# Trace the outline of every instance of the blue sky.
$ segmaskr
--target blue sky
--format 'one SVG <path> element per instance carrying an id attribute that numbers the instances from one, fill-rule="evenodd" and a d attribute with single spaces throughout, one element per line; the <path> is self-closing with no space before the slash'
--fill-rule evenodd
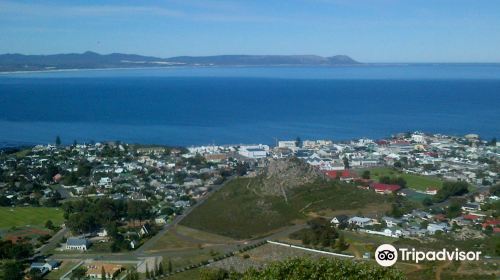
<path id="1" fill-rule="evenodd" d="M 10 53 L 43 54 L 94 51 L 101 53 L 123 52 L 166 57 L 181 55 L 254 54 L 316 54 L 326 56 L 344 53 L 362 62 L 500 62 L 500 1 L 474 0 L 400 0 L 239 0 L 209 0 L 103 1 L 92 0 L 50 1 L 0 1 L 0 53 Z"/>

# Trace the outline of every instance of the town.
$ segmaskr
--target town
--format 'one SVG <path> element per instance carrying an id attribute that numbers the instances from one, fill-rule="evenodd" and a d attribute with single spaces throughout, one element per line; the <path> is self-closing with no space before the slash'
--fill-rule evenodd
<path id="1" fill-rule="evenodd" d="M 455 240 L 481 239 L 500 234 L 500 165 L 500 146 L 496 139 L 482 140 L 477 134 L 469 134 L 461 137 L 415 132 L 397 134 L 384 139 L 361 139 L 350 141 L 334 142 L 330 140 L 277 140 L 274 146 L 264 144 L 246 145 L 211 145 L 192 147 L 171 147 L 155 145 L 135 145 L 119 142 L 87 143 L 63 145 L 58 136 L 54 144 L 15 149 L 3 149 L 0 154 L 0 201 L 2 220 L 0 231 L 2 247 L 21 246 L 17 255 L 4 254 L 1 258 L 28 260 L 29 268 L 7 262 L 3 264 L 4 271 L 20 271 L 16 275 L 25 275 L 31 279 L 81 279 L 77 277 L 125 279 L 133 279 L 134 273 L 147 274 L 146 279 L 174 273 L 171 263 L 149 257 L 146 252 L 162 236 L 214 193 L 236 178 L 255 178 L 273 161 L 298 159 L 330 181 L 337 181 L 347 187 L 374 193 L 390 200 L 391 208 L 382 215 L 347 212 L 324 217 L 335 230 L 387 238 L 432 241 L 438 237 L 447 236 Z M 101 260 L 99 256 L 131 251 L 139 262 L 132 264 Z M 296 234 L 302 246 L 311 246 L 310 236 Z M 8 215 L 13 215 L 20 223 L 8 224 Z M 58 268 L 68 259 L 77 259 L 63 269 Z M 372 258 L 371 252 L 361 252 L 363 260 Z M 500 254 L 500 245 L 496 243 L 496 255 Z M 489 259 L 494 256 L 494 252 L 484 256 Z M 287 238 L 286 242 L 294 242 L 292 238 Z"/>

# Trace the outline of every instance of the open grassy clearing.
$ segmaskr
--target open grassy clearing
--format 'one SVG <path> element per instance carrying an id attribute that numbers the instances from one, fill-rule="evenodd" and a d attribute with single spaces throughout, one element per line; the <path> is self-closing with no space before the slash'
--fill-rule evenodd
<path id="1" fill-rule="evenodd" d="M 234 180 L 209 198 L 205 203 L 197 208 L 181 222 L 182 225 L 220 235 L 227 236 L 238 239 L 256 238 L 264 235 L 278 228 L 290 225 L 297 221 L 306 219 L 309 213 L 317 213 L 324 210 L 356 210 L 362 211 L 368 206 L 378 205 L 383 208 L 389 198 L 368 191 L 358 189 L 350 185 L 341 185 L 336 182 L 328 182 L 320 181 L 300 187 L 294 189 L 287 194 L 288 202 L 281 196 L 262 195 L 259 191 L 260 178 L 240 178 Z"/>
<path id="2" fill-rule="evenodd" d="M 178 280 L 197 279 L 201 279 L 201 269 L 199 268 L 195 269 L 175 274 L 173 276 L 169 276 L 168 279 L 171 280 Z"/>
<path id="3" fill-rule="evenodd" d="M 153 252 L 161 250 L 171 250 L 190 249 L 194 249 L 198 248 L 200 244 L 195 243 L 182 239 L 176 235 L 171 231 L 167 231 L 156 243 L 153 249 L 149 250 L 149 252 Z"/>
<path id="4" fill-rule="evenodd" d="M 380 168 L 375 168 L 369 169 L 372 179 L 379 180 L 382 176 L 397 177 L 401 177 L 405 179 L 407 183 L 407 187 L 409 187 L 417 190 L 424 191 L 429 187 L 433 187 L 438 189 L 442 187 L 443 181 L 437 177 L 418 175 L 411 174 L 407 174 L 391 168 L 382 167 Z"/>
<path id="5" fill-rule="evenodd" d="M 51 220 L 55 225 L 59 225 L 63 223 L 64 219 L 62 209 L 57 208 L 35 207 L 0 207 L 0 229 L 9 229 L 13 227 L 32 226 L 44 227 L 47 220 Z"/>
<path id="6" fill-rule="evenodd" d="M 51 271 L 51 272 L 46 275 L 44 279 L 51 280 L 59 280 L 60 278 L 61 277 L 70 270 L 78 263 L 77 261 L 63 260 L 59 269 Z"/>
<path id="7" fill-rule="evenodd" d="M 234 241 L 234 239 L 227 237 L 211 233 L 180 225 L 179 225 L 175 227 L 175 231 L 180 235 L 184 236 L 198 240 L 203 241 L 206 243 L 223 244 Z"/>

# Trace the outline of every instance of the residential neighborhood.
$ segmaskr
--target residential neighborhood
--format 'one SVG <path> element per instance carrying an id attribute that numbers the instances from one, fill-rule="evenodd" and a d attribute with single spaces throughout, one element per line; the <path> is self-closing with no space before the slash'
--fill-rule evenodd
<path id="1" fill-rule="evenodd" d="M 363 190 L 388 199 L 393 207 L 383 215 L 346 213 L 328 217 L 331 226 L 340 230 L 396 239 L 403 238 L 430 242 L 440 236 L 449 236 L 455 240 L 478 239 L 500 233 L 500 221 L 498 216 L 500 147 L 496 141 L 483 141 L 476 135 L 456 137 L 415 132 L 398 134 L 385 139 L 372 140 L 365 138 L 351 141 L 311 140 L 277 140 L 275 147 L 263 144 L 183 147 L 144 146 L 113 142 L 69 145 L 39 145 L 13 152 L 3 151 L 0 155 L 0 204 L 12 210 L 34 207 L 44 207 L 64 211 L 64 225 L 54 227 L 51 221 L 40 221 L 48 230 L 29 239 L 11 238 L 14 242 L 29 242 L 35 251 L 65 256 L 73 254 L 106 254 L 120 252 L 139 252 L 140 248 L 175 225 L 183 216 L 234 177 L 254 178 L 273 161 L 295 158 L 304 163 L 323 176 L 324 180 L 341 182 L 343 187 Z M 85 277 L 92 278 L 113 277 L 129 273 L 125 264 L 82 258 L 83 264 L 74 265 L 73 272 L 85 271 Z M 47 258 L 31 262 L 30 269 L 46 276 L 60 267 L 60 260 Z M 21 229 L 10 229 L 11 236 Z"/>

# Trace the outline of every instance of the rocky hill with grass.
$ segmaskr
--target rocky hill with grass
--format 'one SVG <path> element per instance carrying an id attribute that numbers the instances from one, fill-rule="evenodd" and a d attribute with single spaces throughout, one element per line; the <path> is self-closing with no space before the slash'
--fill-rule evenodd
<path id="1" fill-rule="evenodd" d="M 325 211 L 366 211 L 380 210 L 382 215 L 388 207 L 383 196 L 336 181 L 324 180 L 321 174 L 304 162 L 294 158 L 288 159 L 270 160 L 265 168 L 255 177 L 242 177 L 234 179 L 212 195 L 188 215 L 180 224 L 208 232 L 238 239 L 242 239 L 260 237 L 269 233 L 296 223 L 303 223 L 312 215 L 317 215 Z"/>
<path id="2" fill-rule="evenodd" d="M 259 176 L 261 180 L 261 183 L 258 190 L 264 195 L 283 196 L 287 199 L 287 195 L 292 190 L 298 187 L 313 183 L 322 179 L 323 175 L 317 170 L 312 167 L 312 166 L 301 160 L 296 158 L 291 158 L 287 159 L 270 159 L 265 169 L 260 172 Z"/>

